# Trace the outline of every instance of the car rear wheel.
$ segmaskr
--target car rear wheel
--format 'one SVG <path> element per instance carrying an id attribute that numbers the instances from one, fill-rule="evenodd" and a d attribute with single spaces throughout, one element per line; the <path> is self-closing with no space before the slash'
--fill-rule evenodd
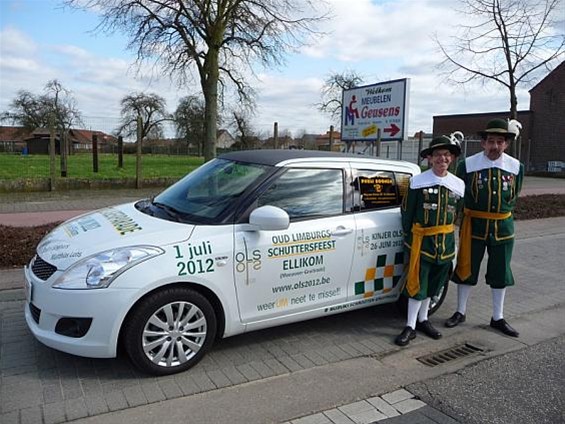
<path id="1" fill-rule="evenodd" d="M 436 296 L 432 297 L 430 303 L 429 308 L 428 315 L 432 315 L 437 311 L 444 301 L 446 297 L 448 289 L 449 281 L 445 283 Z"/>
<path id="2" fill-rule="evenodd" d="M 124 330 L 124 347 L 133 363 L 144 372 L 156 375 L 166 375 L 180 372 L 188 369 L 196 364 L 211 347 L 215 338 L 217 325 L 215 313 L 209 301 L 201 294 L 191 289 L 178 287 L 163 290 L 152 294 L 142 300 L 129 317 Z"/>

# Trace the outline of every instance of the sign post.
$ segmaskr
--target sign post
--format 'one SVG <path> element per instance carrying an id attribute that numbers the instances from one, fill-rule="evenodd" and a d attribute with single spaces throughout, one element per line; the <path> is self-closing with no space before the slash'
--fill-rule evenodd
<path id="1" fill-rule="evenodd" d="M 402 141 L 406 136 L 408 120 L 409 98 L 409 79 L 400 79 L 349 89 L 343 91 L 342 100 L 341 139 L 349 144 L 356 141 L 377 142 L 377 155 L 380 155 L 380 141 Z"/>

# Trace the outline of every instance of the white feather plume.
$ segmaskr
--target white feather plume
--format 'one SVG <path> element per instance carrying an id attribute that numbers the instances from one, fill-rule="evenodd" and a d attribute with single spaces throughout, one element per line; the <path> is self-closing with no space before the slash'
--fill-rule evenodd
<path id="1" fill-rule="evenodd" d="M 522 124 L 518 121 L 513 119 L 509 119 L 511 120 L 508 120 L 508 131 L 514 133 L 516 137 L 518 137 L 522 128 Z"/>
<path id="2" fill-rule="evenodd" d="M 464 134 L 460 131 L 456 131 L 452 133 L 451 133 L 449 137 L 452 142 L 460 146 L 464 139 Z"/>

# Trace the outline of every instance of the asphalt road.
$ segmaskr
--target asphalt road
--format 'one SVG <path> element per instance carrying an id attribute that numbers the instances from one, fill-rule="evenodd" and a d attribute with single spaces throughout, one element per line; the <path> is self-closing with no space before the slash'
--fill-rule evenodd
<path id="1" fill-rule="evenodd" d="M 565 423 L 565 337 L 561 336 L 526 348 L 521 350 L 480 362 L 454 373 L 407 386 L 407 390 L 416 395 L 425 402 L 461 422 L 471 424 L 552 424 Z"/>

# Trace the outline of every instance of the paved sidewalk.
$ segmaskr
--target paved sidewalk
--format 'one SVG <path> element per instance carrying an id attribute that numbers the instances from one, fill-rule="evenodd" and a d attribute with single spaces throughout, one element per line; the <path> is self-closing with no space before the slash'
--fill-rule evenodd
<path id="1" fill-rule="evenodd" d="M 430 424 L 434 423 L 449 424 L 456 424 L 458 421 L 427 405 L 405 389 L 400 389 L 393 392 L 344 405 L 290 421 L 284 424 L 358 424 L 365 423 L 394 424 Z"/>
<path id="2" fill-rule="evenodd" d="M 490 290 L 482 283 L 472 293 L 466 324 L 454 329 L 445 329 L 443 339 L 435 341 L 420 335 L 405 350 L 394 346 L 393 339 L 402 327 L 404 318 L 397 314 L 394 305 L 366 309 L 245 334 L 219 341 L 204 359 L 188 372 L 168 377 L 153 378 L 142 375 L 123 357 L 108 360 L 81 358 L 55 351 L 37 342 L 28 331 L 22 314 L 23 298 L 21 269 L 9 273 L 18 280 L 11 283 L 21 288 L 0 291 L 0 423 L 44 422 L 53 423 L 77 420 L 92 423 L 154 423 L 156 419 L 163 423 L 179 422 L 190 416 L 193 423 L 223 422 L 240 423 L 291 422 L 351 405 L 367 407 L 363 402 L 403 388 L 417 381 L 455 371 L 475 361 L 527 346 L 563 334 L 563 311 L 565 307 L 565 292 L 562 287 L 563 268 L 561 255 L 565 236 L 565 217 L 545 220 L 519 221 L 514 259 L 514 270 L 518 287 L 508 291 L 505 316 L 522 333 L 518 340 L 501 336 L 487 326 L 491 310 Z M 465 358 L 430 369 L 417 361 L 418 357 L 450 348 L 461 343 L 470 343 L 484 347 L 484 353 L 477 357 Z M 445 304 L 432 318 L 433 323 L 440 323 L 452 314 L 456 301 L 456 291 L 451 289 Z M 423 407 L 408 414 L 417 414 L 421 417 L 429 408 Z"/>
<path id="3" fill-rule="evenodd" d="M 89 211 L 119 204 L 131 202 L 156 195 L 164 189 L 160 188 L 149 188 L 147 189 L 89 190 L 58 192 L 24 193 L 0 193 L 0 225 L 17 226 L 32 226 L 65 220 Z"/>
<path id="4" fill-rule="evenodd" d="M 144 198 L 150 197 L 161 192 L 165 188 L 145 188 L 147 189 L 100 190 L 28 193 L 0 193 L 0 225 L 19 226 L 32 226 L 69 219 L 88 211 L 123 203 L 132 202 Z M 565 179 L 532 177 L 525 177 L 521 196 L 544 194 L 565 194 Z"/>

